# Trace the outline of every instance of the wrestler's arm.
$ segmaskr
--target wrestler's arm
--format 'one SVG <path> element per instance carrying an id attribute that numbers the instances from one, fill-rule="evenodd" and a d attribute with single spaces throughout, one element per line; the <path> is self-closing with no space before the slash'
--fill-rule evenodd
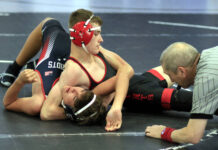
<path id="1" fill-rule="evenodd" d="M 115 76 L 103 82 L 97 86 L 93 89 L 93 92 L 98 95 L 102 95 L 104 96 L 110 94 L 112 92 L 114 92 L 117 78 L 117 76 Z M 163 72 L 163 70 L 162 66 L 158 66 L 154 68 L 151 68 L 157 71 L 164 77 L 168 84 L 168 87 L 170 87 L 174 84 L 170 79 L 168 75 Z"/>
<path id="2" fill-rule="evenodd" d="M 106 96 L 110 94 L 115 91 L 116 82 L 117 78 L 117 76 L 113 76 L 115 77 L 112 77 L 109 79 L 103 82 L 97 86 L 92 90 L 96 95 Z"/>
<path id="3" fill-rule="evenodd" d="M 63 108 L 60 106 L 62 98 L 61 92 L 59 84 L 59 81 L 51 90 L 48 95 L 48 96 L 43 105 L 41 110 L 40 115 L 41 120 L 57 120 L 66 119 L 65 113 Z"/>
<path id="4" fill-rule="evenodd" d="M 181 129 L 174 130 L 171 134 L 171 138 L 173 142 L 180 143 L 191 143 L 195 144 L 198 143 L 203 136 L 205 129 L 208 120 L 206 119 L 190 119 L 187 126 Z M 145 131 L 145 134 L 148 136 L 156 138 L 161 138 L 161 133 L 166 126 L 158 125 L 154 125 L 152 126 L 148 126 Z"/>
<path id="5" fill-rule="evenodd" d="M 116 83 L 115 87 L 116 93 L 114 102 L 112 106 L 112 108 L 115 107 L 121 110 L 122 108 L 123 102 L 126 97 L 127 91 L 128 91 L 129 81 L 132 76 L 133 76 L 134 72 L 133 68 L 124 60 L 119 56 L 116 54 L 101 47 L 101 51 L 105 57 L 108 62 L 117 70 L 116 79 Z"/>
<path id="6" fill-rule="evenodd" d="M 35 83 L 38 81 L 37 76 L 35 71 L 30 69 L 26 69 L 20 73 L 18 77 L 15 81 L 8 89 L 5 94 L 3 99 L 3 103 L 4 107 L 8 110 L 19 112 L 23 112 L 30 115 L 35 115 L 40 111 L 36 110 L 38 108 L 32 108 L 30 107 L 34 107 L 32 103 L 34 101 L 42 101 L 43 99 L 43 98 L 42 94 L 35 93 L 33 96 L 29 97 L 25 97 L 19 98 L 18 95 L 20 91 L 23 87 L 26 84 L 30 83 L 37 84 L 41 84 L 39 83 Z"/>
<path id="7" fill-rule="evenodd" d="M 76 68 L 79 66 L 71 66 L 75 64 L 74 63 L 70 63 L 70 61 L 67 61 L 65 65 L 65 68 L 63 72 L 62 72 L 59 80 L 51 90 L 47 98 L 42 107 L 41 113 L 40 116 L 42 120 L 53 120 L 66 119 L 65 113 L 63 108 L 60 105 L 63 98 L 62 96 L 63 88 L 65 85 L 76 86 L 76 85 L 80 78 L 80 74 L 76 71 Z M 72 74 L 73 71 L 73 76 Z"/>
<path id="8" fill-rule="evenodd" d="M 133 76 L 134 72 L 133 68 L 124 60 L 119 56 L 113 52 L 107 50 L 102 47 L 100 47 L 100 51 L 102 52 L 106 59 L 112 66 L 114 68 L 117 70 L 116 79 L 115 92 L 115 97 L 111 108 L 107 115 L 106 121 L 107 119 L 107 124 L 105 129 L 108 131 L 113 131 L 120 128 L 122 123 L 122 119 L 121 110 L 125 99 L 127 94 L 129 83 L 130 78 Z M 121 115 L 116 115 L 116 113 L 118 113 Z"/>

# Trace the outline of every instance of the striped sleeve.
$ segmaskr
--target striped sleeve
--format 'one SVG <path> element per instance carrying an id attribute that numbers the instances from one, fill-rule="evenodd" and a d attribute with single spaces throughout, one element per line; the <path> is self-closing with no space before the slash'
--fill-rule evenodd
<path id="1" fill-rule="evenodd" d="M 212 118 L 215 111 L 217 110 L 218 106 L 218 47 L 214 47 L 216 48 L 210 49 L 208 50 L 203 53 L 199 62 L 197 70 L 197 74 L 195 80 L 193 92 L 193 101 L 191 114 L 191 118 L 211 119 Z"/>

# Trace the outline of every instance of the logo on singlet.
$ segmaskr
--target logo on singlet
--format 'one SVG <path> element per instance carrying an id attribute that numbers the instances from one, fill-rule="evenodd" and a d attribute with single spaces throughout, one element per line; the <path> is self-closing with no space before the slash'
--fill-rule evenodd
<path id="1" fill-rule="evenodd" d="M 43 73 L 45 74 L 43 75 L 48 76 L 52 76 L 53 75 L 53 71 L 47 71 Z"/>
<path id="2" fill-rule="evenodd" d="M 138 100 L 142 101 L 145 100 L 146 100 L 150 101 L 154 99 L 154 94 L 150 94 L 146 95 L 141 94 L 133 93 L 132 98 Z"/>
<path id="3" fill-rule="evenodd" d="M 63 70 L 64 68 L 64 63 L 66 62 L 66 58 L 64 58 L 61 60 L 62 59 L 57 59 L 57 61 L 48 61 L 48 68 L 57 68 Z"/>

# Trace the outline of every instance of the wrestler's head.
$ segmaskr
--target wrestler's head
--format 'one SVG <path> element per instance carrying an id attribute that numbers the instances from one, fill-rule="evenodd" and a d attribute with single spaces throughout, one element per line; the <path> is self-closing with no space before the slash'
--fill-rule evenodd
<path id="1" fill-rule="evenodd" d="M 81 47 L 88 53 L 90 53 L 94 55 L 99 53 L 99 51 L 100 43 L 103 42 L 103 39 L 100 33 L 101 33 L 101 26 L 103 22 L 99 16 L 94 16 L 92 12 L 84 9 L 78 9 L 70 15 L 69 24 L 70 37 L 72 41 L 72 43 L 79 47 Z"/>
<path id="2" fill-rule="evenodd" d="M 106 109 L 102 104 L 103 100 L 102 97 L 96 95 L 92 92 L 88 90 L 84 90 L 83 88 L 77 87 L 65 87 L 65 91 L 63 93 L 63 100 L 61 104 L 65 110 L 66 116 L 72 120 L 79 124 L 93 124 L 99 122 L 103 118 L 105 118 L 106 110 Z"/>

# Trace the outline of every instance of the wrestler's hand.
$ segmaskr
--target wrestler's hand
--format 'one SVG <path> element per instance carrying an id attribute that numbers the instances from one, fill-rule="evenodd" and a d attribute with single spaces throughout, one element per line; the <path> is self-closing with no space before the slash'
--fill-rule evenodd
<path id="1" fill-rule="evenodd" d="M 35 71 L 31 69 L 26 69 L 22 71 L 19 75 L 17 79 L 19 82 L 23 84 L 36 82 L 37 80 L 37 75 Z"/>
<path id="2" fill-rule="evenodd" d="M 151 137 L 157 138 L 161 138 L 161 132 L 162 132 L 165 127 L 166 129 L 166 126 L 160 125 L 154 125 L 150 126 L 146 126 L 148 127 L 145 129 L 145 135 Z"/>
<path id="3" fill-rule="evenodd" d="M 121 110 L 111 108 L 107 115 L 106 120 L 106 125 L 105 130 L 108 131 L 114 131 L 120 129 L 120 128 L 122 124 L 122 114 Z"/>

